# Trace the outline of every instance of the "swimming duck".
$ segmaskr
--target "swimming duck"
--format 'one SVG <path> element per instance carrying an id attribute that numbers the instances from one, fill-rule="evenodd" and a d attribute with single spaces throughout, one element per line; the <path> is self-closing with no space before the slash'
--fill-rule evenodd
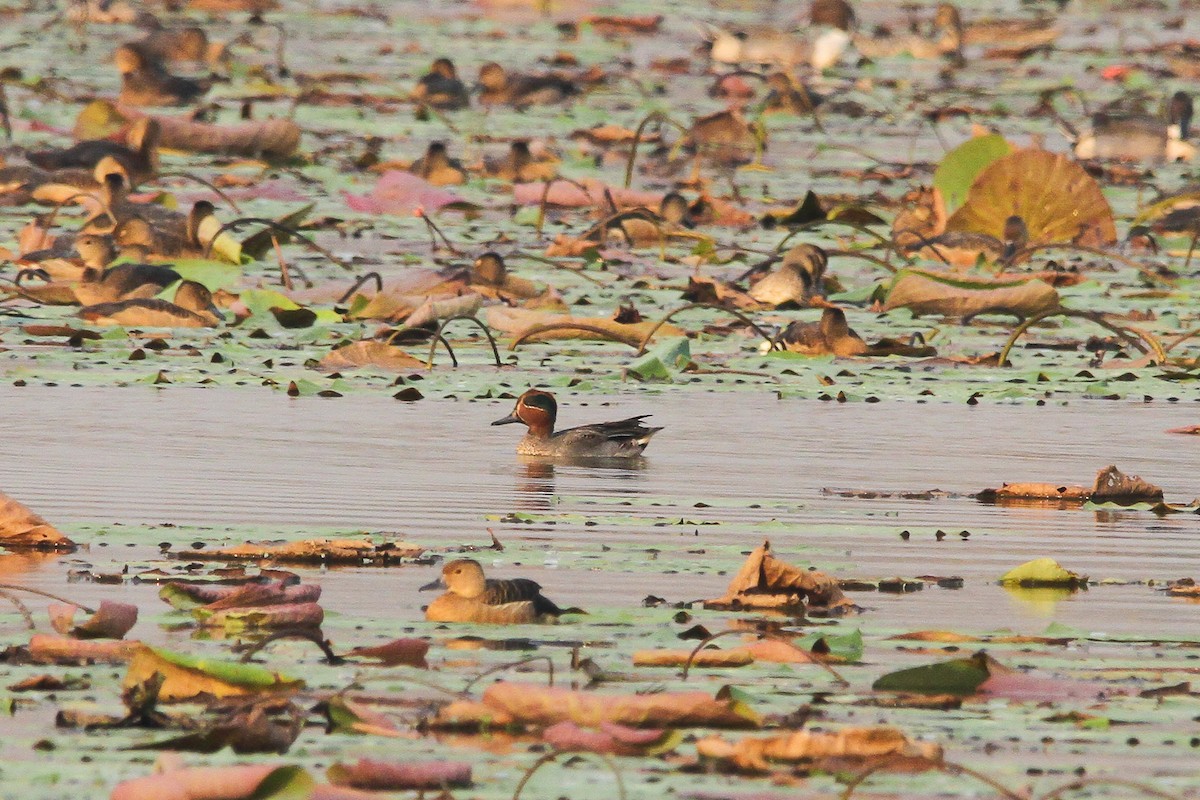
<path id="1" fill-rule="evenodd" d="M 135 185 L 154 176 L 158 165 L 158 145 L 161 135 L 161 127 L 158 121 L 150 117 L 142 117 L 131 126 L 125 145 L 105 139 L 81 141 L 65 149 L 37 151 L 26 154 L 30 163 L 45 170 L 55 170 L 75 168 L 95 171 L 103 160 L 110 159 L 119 165 L 129 181 Z"/>
<path id="2" fill-rule="evenodd" d="M 750 287 L 748 294 L 756 301 L 777 307 L 786 303 L 805 304 L 814 297 L 824 296 L 823 279 L 828 260 L 827 254 L 819 247 L 809 244 L 800 244 L 791 248 L 785 253 L 778 269 L 769 273 Z"/>
<path id="3" fill-rule="evenodd" d="M 1188 141 L 1193 107 L 1192 97 L 1187 92 L 1177 91 L 1168 101 L 1166 126 L 1160 117 L 1141 115 L 1119 115 L 1103 112 L 1094 116 L 1091 130 L 1077 138 L 1074 148 L 1076 157 L 1082 159 L 1115 159 L 1158 162 L 1192 161 L 1196 155 L 1196 147 Z"/>
<path id="4" fill-rule="evenodd" d="M 465 184 L 466 174 L 461 163 L 456 159 L 450 157 L 445 143 L 440 141 L 430 142 L 425 154 L 410 164 L 407 171 L 422 178 L 429 183 L 436 186 Z"/>
<path id="5" fill-rule="evenodd" d="M 810 114 L 825 98 L 810 90 L 804 83 L 796 80 L 787 72 L 777 71 L 768 76 L 766 81 L 768 93 L 763 102 L 764 111 L 788 113 L 797 115 Z"/>
<path id="6" fill-rule="evenodd" d="M 855 35 L 852 40 L 856 50 L 865 58 L 876 59 L 907 55 L 917 59 L 933 59 L 946 56 L 960 61 L 962 56 L 963 28 L 961 17 L 956 7 L 948 2 L 937 7 L 929 37 L 920 33 L 886 34 L 877 36 Z"/>
<path id="7" fill-rule="evenodd" d="M 118 100 L 120 104 L 138 106 L 165 106 L 188 105 L 203 96 L 210 87 L 209 82 L 190 79 L 170 74 L 162 63 L 136 44 L 124 44 L 115 51 L 114 60 L 122 79 L 122 86 Z"/>
<path id="8" fill-rule="evenodd" d="M 457 110 L 469 107 L 470 103 L 468 90 L 463 82 L 458 76 L 454 63 L 449 58 L 438 58 L 431 65 L 428 73 L 421 78 L 410 95 L 412 100 L 439 110 Z"/>
<path id="9" fill-rule="evenodd" d="M 648 414 L 622 420 L 581 426 L 557 432 L 553 431 L 558 410 L 554 395 L 548 392 L 532 389 L 519 396 L 512 414 L 491 423 L 495 426 L 521 422 L 530 429 L 517 446 L 517 453 L 521 455 L 547 457 L 602 458 L 637 458 L 642 454 L 650 439 L 662 427 L 647 427 L 641 422 Z"/>
<path id="10" fill-rule="evenodd" d="M 119 325 L 129 327 L 215 327 L 224 317 L 214 304 L 211 292 L 201 284 L 186 280 L 181 282 L 172 302 L 156 298 L 137 298 L 86 306 L 80 310 L 79 317 L 97 325 Z"/>
<path id="11" fill-rule="evenodd" d="M 559 160 L 551 154 L 544 151 L 535 156 L 528 140 L 518 140 L 511 143 L 509 150 L 502 158 L 485 158 L 483 171 L 486 176 L 514 182 L 532 182 L 551 179 L 557 175 Z"/>
<path id="12" fill-rule="evenodd" d="M 452 561 L 443 566 L 441 579 L 421 587 L 421 591 L 440 589 L 447 590 L 426 607 L 426 619 L 432 622 L 454 622 L 488 624 L 513 624 L 553 622 L 566 611 L 542 595 L 540 584 L 528 579 L 487 579 L 478 561 L 464 558 Z"/>
<path id="13" fill-rule="evenodd" d="M 481 88 L 480 101 L 485 105 L 507 104 L 522 109 L 532 105 L 543 105 L 563 102 L 580 93 L 579 87 L 573 81 L 553 73 L 530 75 L 510 74 L 497 62 L 488 62 L 481 67 L 479 73 L 479 84 Z"/>

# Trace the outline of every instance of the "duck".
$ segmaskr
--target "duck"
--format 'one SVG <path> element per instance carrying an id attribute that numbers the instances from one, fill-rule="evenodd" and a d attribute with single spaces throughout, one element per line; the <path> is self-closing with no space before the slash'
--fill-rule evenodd
<path id="1" fill-rule="evenodd" d="M 188 26 L 177 28 L 167 28 L 152 14 L 145 12 L 137 19 L 136 26 L 146 31 L 146 36 L 134 43 L 142 52 L 162 63 L 177 62 L 205 63 L 215 66 L 228 59 L 228 52 L 224 44 L 210 42 L 204 30 L 197 26 Z"/>
<path id="2" fill-rule="evenodd" d="M 809 89 L 804 83 L 796 80 L 787 72 L 777 71 L 767 76 L 766 83 L 768 92 L 762 104 L 763 111 L 801 115 L 812 114 L 814 110 L 825 98 Z"/>
<path id="3" fill-rule="evenodd" d="M 448 58 L 442 57 L 435 60 L 431 65 L 428 72 L 420 78 L 416 86 L 410 94 L 410 99 L 420 104 L 444 111 L 458 110 L 468 108 L 470 104 L 469 93 L 465 84 L 458 76 L 455 64 Z"/>
<path id="4" fill-rule="evenodd" d="M 934 59 L 946 56 L 958 61 L 962 60 L 963 24 L 958 8 L 949 3 L 942 3 L 937 8 L 932 25 L 931 35 L 927 36 L 920 33 L 890 34 L 871 36 L 859 34 L 854 36 L 852 41 L 859 54 L 871 60 L 906 55 L 916 59 Z"/>
<path id="5" fill-rule="evenodd" d="M 709 58 L 716 63 L 750 67 L 770 65 L 788 70 L 805 63 L 817 71 L 824 70 L 837 64 L 851 41 L 851 35 L 843 27 L 831 26 L 825 29 L 810 42 L 772 26 L 748 27 L 731 30 L 707 24 L 704 28 L 705 39 L 709 44 Z"/>
<path id="6" fill-rule="evenodd" d="M 161 136 L 161 124 L 153 117 L 143 117 L 133 123 L 127 136 L 127 145 L 105 139 L 87 140 L 75 144 L 68 148 L 29 152 L 26 157 L 31 164 L 44 170 L 54 171 L 68 169 L 97 170 L 102 162 L 115 163 L 134 186 L 154 176 L 158 167 L 158 146 Z"/>
<path id="7" fill-rule="evenodd" d="M 558 405 L 553 393 L 531 388 L 518 398 L 512 413 L 490 424 L 494 426 L 515 423 L 525 424 L 529 430 L 517 446 L 517 453 L 524 456 L 583 458 L 615 458 L 634 459 L 641 456 L 652 436 L 663 428 L 645 426 L 642 421 L 648 414 L 617 421 L 586 425 L 554 432 Z"/>
<path id="8" fill-rule="evenodd" d="M 1145 115 L 1120 115 L 1104 112 L 1094 115 L 1092 129 L 1077 138 L 1074 145 L 1075 157 L 1081 159 L 1114 159 L 1155 162 L 1193 161 L 1197 147 L 1188 141 L 1193 110 L 1193 99 L 1186 91 L 1176 91 L 1168 101 L 1166 125 L 1161 117 Z"/>
<path id="9" fill-rule="evenodd" d="M 827 253 L 820 247 L 804 243 L 790 248 L 784 255 L 778 270 L 769 273 L 751 286 L 748 293 L 755 301 L 772 306 L 778 306 L 788 303 L 799 305 L 806 304 L 814 298 L 824 297 L 823 279 L 828 261 Z"/>
<path id="10" fill-rule="evenodd" d="M 444 589 L 445 593 L 435 599 L 424 611 L 427 621 L 443 623 L 512 624 L 555 622 L 559 616 L 567 612 L 543 595 L 539 584 L 529 579 L 486 579 L 481 563 L 472 558 L 455 559 L 444 565 L 440 579 L 421 587 L 420 591 Z"/>
<path id="11" fill-rule="evenodd" d="M 750 163 L 766 148 L 766 130 L 759 121 L 750 122 L 738 109 L 729 109 L 696 119 L 682 142 L 684 150 L 690 154 L 697 155 L 718 166 L 736 166 Z"/>
<path id="12" fill-rule="evenodd" d="M 535 157 L 528 140 L 521 139 L 512 142 L 508 152 L 501 158 L 485 158 L 483 168 L 485 176 L 513 182 L 533 182 L 552 179 L 557 176 L 559 160 L 551 154 L 544 151 Z"/>
<path id="13" fill-rule="evenodd" d="M 103 268 L 85 267 L 79 283 L 73 290 L 81 305 L 88 306 L 140 298 L 151 298 L 173 283 L 181 280 L 181 275 L 169 266 L 149 263 L 126 262 Z M 114 245 L 90 234 L 77 238 L 76 247 L 85 263 L 104 261 L 111 262 L 117 255 Z M 94 250 L 99 251 L 94 254 L 88 251 Z M 93 245 L 92 240 L 100 240 Z"/>
<path id="14" fill-rule="evenodd" d="M 78 317 L 94 324 L 103 325 L 119 325 L 129 327 L 214 327 L 225 318 L 214 304 L 211 292 L 205 286 L 193 281 L 185 280 L 180 283 L 172 302 L 157 298 L 135 298 L 86 306 L 79 311 Z"/>
<path id="15" fill-rule="evenodd" d="M 840 308 L 826 306 L 818 322 L 792 322 L 780 335 L 778 340 L 788 351 L 809 355 L 833 355 L 845 357 L 857 356 L 866 354 L 870 348 L 865 342 L 848 324 L 844 311 Z"/>
<path id="16" fill-rule="evenodd" d="M 456 159 L 450 158 L 446 143 L 439 141 L 434 141 L 429 144 L 424 155 L 411 163 L 407 171 L 417 176 L 434 186 L 457 185 L 466 183 L 466 174 L 461 163 Z"/>
<path id="17" fill-rule="evenodd" d="M 137 106 L 176 106 L 189 105 L 204 95 L 210 87 L 210 82 L 190 79 L 170 74 L 161 61 L 135 43 L 128 43 L 119 47 L 114 54 L 114 61 L 123 80 L 118 100 L 119 104 Z"/>
<path id="18" fill-rule="evenodd" d="M 579 88 L 573 81 L 553 73 L 534 75 L 511 74 L 496 62 L 488 62 L 480 68 L 478 81 L 481 88 L 480 100 L 485 106 L 496 105 L 510 105 L 518 109 L 523 109 L 533 105 L 546 105 L 564 102 L 581 93 Z"/>

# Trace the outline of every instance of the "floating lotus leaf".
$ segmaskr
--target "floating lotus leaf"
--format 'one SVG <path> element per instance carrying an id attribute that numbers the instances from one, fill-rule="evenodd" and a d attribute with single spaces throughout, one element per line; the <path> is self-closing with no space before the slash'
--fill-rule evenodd
<path id="1" fill-rule="evenodd" d="M 1005 220 L 1012 215 L 1020 216 L 1027 226 L 1030 243 L 1070 242 L 1086 246 L 1101 247 L 1115 242 L 1116 234 L 1112 211 L 1099 186 L 1078 164 L 1067 157 L 1040 150 L 1021 150 L 999 159 L 981 173 L 972 185 L 964 205 L 953 214 L 947 224 L 947 230 L 983 233 L 1003 240 Z"/>
<path id="2" fill-rule="evenodd" d="M 941 192 L 949 211 L 954 211 L 964 203 L 975 180 L 987 167 L 1013 151 L 1012 145 L 999 133 L 971 138 L 946 154 L 935 171 L 933 183 Z"/>

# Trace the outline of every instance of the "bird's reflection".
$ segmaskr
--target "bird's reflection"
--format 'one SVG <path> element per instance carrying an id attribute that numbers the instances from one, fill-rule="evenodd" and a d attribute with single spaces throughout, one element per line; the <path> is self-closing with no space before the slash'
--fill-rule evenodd
<path id="1" fill-rule="evenodd" d="M 641 479 L 646 465 L 646 459 L 560 457 L 549 459 L 538 457 L 518 456 L 515 489 L 517 496 L 517 509 L 525 511 L 544 511 L 551 507 L 556 490 L 556 470 L 589 484 L 587 488 L 598 494 L 627 494 L 632 490 L 624 481 Z M 622 482 L 614 486 L 613 481 Z"/>

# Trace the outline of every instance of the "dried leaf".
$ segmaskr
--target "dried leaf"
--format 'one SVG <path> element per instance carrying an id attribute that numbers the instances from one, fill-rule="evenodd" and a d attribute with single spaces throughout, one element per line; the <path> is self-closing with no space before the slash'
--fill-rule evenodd
<path id="1" fill-rule="evenodd" d="M 698 652 L 690 661 L 692 666 L 705 668 L 738 667 L 753 663 L 754 658 L 747 650 L 716 650 L 706 649 Z M 689 663 L 690 650 L 659 649 L 635 651 L 632 657 L 634 666 L 651 667 L 670 667 L 683 666 Z"/>
<path id="2" fill-rule="evenodd" d="M 586 727 L 595 727 L 604 721 L 637 727 L 729 727 L 734 728 L 757 727 L 760 723 L 759 715 L 731 699 L 717 699 L 703 692 L 667 692 L 650 695 L 617 695 L 507 682 L 498 682 L 488 687 L 482 698 L 487 707 L 501 712 L 522 723 L 541 726 L 547 726 L 563 721 L 571 721 Z"/>
<path id="3" fill-rule="evenodd" d="M 411 355 L 400 348 L 383 342 L 365 340 L 332 350 L 321 359 L 320 368 L 331 371 L 367 367 L 372 367 L 391 372 L 409 372 L 426 369 L 426 362 Z"/>
<path id="4" fill-rule="evenodd" d="M 159 702 L 171 702 L 190 700 L 202 696 L 225 697 L 294 690 L 303 686 L 303 681 L 289 678 L 254 665 L 215 661 L 193 657 L 143 645 L 134 653 L 122 684 L 127 689 L 143 684 L 157 673 L 163 674 L 164 679 L 158 694 Z"/>
<path id="5" fill-rule="evenodd" d="M 612 723 L 602 723 L 595 729 L 581 727 L 570 721 L 564 721 L 547 728 L 542 733 L 543 741 L 560 752 L 588 752 L 627 756 L 645 756 L 658 755 L 673 750 L 683 738 L 679 732 L 668 729 L 638 729 Z"/>
<path id="6" fill-rule="evenodd" d="M 475 207 L 458 195 L 448 190 L 433 186 L 417 176 L 407 172 L 393 170 L 383 174 L 368 195 L 353 195 L 347 192 L 342 193 L 350 210 L 372 214 L 389 214 L 405 216 L 420 212 L 432 213 L 448 206 L 456 206 L 460 208 Z"/>
<path id="7" fill-rule="evenodd" d="M 897 272 L 888 290 L 883 306 L 884 310 L 908 307 L 914 315 L 937 314 L 953 317 L 961 317 L 964 321 L 981 314 L 1010 314 L 1023 318 L 1059 307 L 1059 295 L 1053 287 L 1037 279 L 998 280 L 983 278 L 967 278 L 956 274 L 919 270 L 905 269 Z"/>
<path id="8" fill-rule="evenodd" d="M 395 666 L 404 665 L 427 669 L 428 665 L 426 659 L 430 644 L 427 640 L 411 638 L 400 638 L 379 646 L 354 648 L 348 655 L 379 660 L 382 666 Z"/>
<path id="9" fill-rule="evenodd" d="M 1070 242 L 1091 247 L 1104 247 L 1117 241 L 1112 210 L 1095 180 L 1076 162 L 1067 156 L 1040 150 L 1021 150 L 996 160 L 979 175 L 970 188 L 966 201 L 947 221 L 947 230 L 981 233 L 1003 240 L 1006 220 L 1011 216 L 1018 216 L 1025 222 L 1031 243 L 1051 243 Z"/>
<path id="10" fill-rule="evenodd" d="M 357 565 L 387 563 L 405 558 L 413 558 L 424 552 L 424 548 L 404 542 L 389 542 L 377 545 L 365 540 L 343 539 L 339 540 L 321 539 L 312 539 L 293 542 L 265 544 L 248 543 L 227 548 L 183 551 L 176 554 L 177 558 L 191 560 L 269 560 L 281 563 L 337 563 Z"/>
<path id="11" fill-rule="evenodd" d="M 177 609 L 189 610 L 197 606 L 205 606 L 213 610 L 227 607 L 256 606 L 291 603 L 315 602 L 321 597 L 321 587 L 316 584 L 286 586 L 283 582 L 264 584 L 255 581 L 233 586 L 218 586 L 170 581 L 162 586 L 158 594 L 162 600 Z"/>
<path id="12" fill-rule="evenodd" d="M 589 178 L 581 181 L 554 180 L 550 183 L 548 193 L 545 182 L 529 183 L 514 183 L 513 188 L 513 201 L 519 205 L 541 205 L 544 195 L 546 204 L 563 207 L 607 207 L 607 195 L 611 197 L 618 209 L 640 207 L 657 208 L 663 198 L 663 193 L 639 191 L 608 185 L 596 179 Z"/>
<path id="13" fill-rule="evenodd" d="M 756 607 L 779 608 L 806 608 L 810 611 L 818 610 L 828 613 L 842 613 L 853 610 L 857 607 L 845 597 L 836 579 L 824 573 L 795 567 L 775 558 L 770 551 L 769 540 L 753 551 L 730 583 L 724 597 L 704 602 L 704 608 L 736 608 Z"/>
<path id="14" fill-rule="evenodd" d="M 232 765 L 217 767 L 204 767 L 177 769 L 150 776 L 128 780 L 117 784 L 110 795 L 110 800 L 241 800 L 269 800 L 275 798 L 292 800 L 309 795 L 316 782 L 301 767 L 266 765 Z"/>
<path id="15" fill-rule="evenodd" d="M 123 639 L 124 635 L 136 624 L 138 616 L 138 606 L 104 600 L 94 614 L 77 625 L 73 625 L 73 617 L 80 607 L 69 604 L 51 604 L 48 608 L 53 628 L 60 633 L 82 639 Z"/>
<path id="16" fill-rule="evenodd" d="M 897 729 L 888 727 L 867 727 L 863 728 L 846 728 L 834 733 L 798 731 L 763 738 L 755 737 L 745 738 L 731 744 L 717 737 L 710 737 L 697 741 L 697 750 L 701 756 L 724 762 L 740 771 L 755 773 L 770 771 L 772 763 L 818 762 L 829 759 L 852 759 L 859 762 L 859 768 L 886 768 L 889 757 L 925 760 L 931 769 L 942 761 L 942 747 L 935 743 L 913 741 Z"/>
<path id="17" fill-rule="evenodd" d="M 336 763 L 327 770 L 327 778 L 335 785 L 378 791 L 429 790 L 471 786 L 471 765 L 466 763 L 441 761 L 397 763 L 366 759 L 361 759 L 354 764 Z"/>
<path id="18" fill-rule="evenodd" d="M 40 634 L 31 637 L 28 647 L 29 659 L 37 663 L 71 664 L 100 663 L 116 664 L 128 663 L 143 646 L 140 641 L 118 641 L 114 640 L 96 641 L 84 640 Z"/>
<path id="19" fill-rule="evenodd" d="M 44 550 L 74 550 L 76 544 L 59 532 L 43 518 L 21 503 L 5 494 L 0 493 L 0 547 L 11 550 L 39 549 Z"/>
<path id="20" fill-rule="evenodd" d="M 202 627 L 223 628 L 226 632 L 236 634 L 248 630 L 278 628 L 319 628 L 324 619 L 324 611 L 318 603 L 293 603 L 255 607 L 239 607 L 214 610 L 208 607 L 200 607 L 192 610 L 192 615 Z"/>

